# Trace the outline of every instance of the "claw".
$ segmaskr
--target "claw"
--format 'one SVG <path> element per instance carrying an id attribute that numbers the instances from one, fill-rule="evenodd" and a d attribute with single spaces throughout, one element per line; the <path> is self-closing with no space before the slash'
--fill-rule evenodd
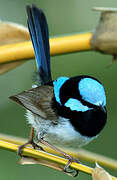
<path id="1" fill-rule="evenodd" d="M 71 171 L 67 169 L 68 170 L 64 169 L 63 168 L 63 172 L 68 174 L 68 175 L 72 174 L 72 177 L 77 177 L 79 173 L 79 171 L 77 170 L 71 170 Z"/>
<path id="2" fill-rule="evenodd" d="M 68 155 L 67 159 L 68 157 L 68 163 L 64 166 L 63 170 L 64 172 L 69 174 L 73 174 L 73 177 L 77 177 L 79 173 L 79 170 L 75 170 L 69 171 L 70 164 L 73 162 L 80 163 L 78 160 Z"/>
<path id="3" fill-rule="evenodd" d="M 23 155 L 22 156 L 22 151 L 25 146 L 29 144 L 29 142 L 28 142 L 20 146 L 19 147 L 17 153 L 20 157 L 27 157 Z"/>
<path id="4" fill-rule="evenodd" d="M 30 140 L 32 141 L 29 140 L 29 141 L 22 145 L 18 148 L 18 152 L 17 152 L 19 156 L 24 157 L 28 157 L 23 155 L 22 154 L 23 147 L 24 149 L 26 145 L 31 144 L 34 149 L 38 148 L 39 150 L 44 151 L 44 150 L 41 146 L 37 145 L 34 141 Z"/>
<path id="5" fill-rule="evenodd" d="M 34 149 L 38 148 L 39 150 L 44 151 L 46 151 L 44 149 L 33 141 L 30 143 L 32 145 Z"/>

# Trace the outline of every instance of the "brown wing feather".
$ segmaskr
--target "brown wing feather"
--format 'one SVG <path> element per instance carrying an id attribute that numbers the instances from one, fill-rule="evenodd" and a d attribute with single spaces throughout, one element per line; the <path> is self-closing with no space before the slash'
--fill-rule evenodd
<path id="1" fill-rule="evenodd" d="M 12 96 L 10 96 L 10 100 L 11 98 L 14 102 L 15 101 L 26 108 L 27 109 L 31 111 L 33 113 L 44 118 L 44 119 L 48 119 L 56 121 L 57 119 L 57 117 L 55 113 L 51 107 L 51 103 L 53 95 L 53 87 L 49 86 L 45 85 L 47 86 L 40 86 L 35 88 L 29 89 L 31 90 L 24 91 L 16 95 Z"/>

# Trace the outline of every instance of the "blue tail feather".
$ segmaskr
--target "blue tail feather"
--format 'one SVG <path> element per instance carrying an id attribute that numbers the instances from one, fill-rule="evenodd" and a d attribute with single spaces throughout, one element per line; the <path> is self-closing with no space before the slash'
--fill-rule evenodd
<path id="1" fill-rule="evenodd" d="M 51 77 L 50 60 L 50 55 L 49 40 L 49 36 L 48 27 L 47 23 L 46 18 L 42 10 L 38 8 L 34 5 L 31 6 L 33 7 L 28 6 L 26 7 L 28 19 L 28 25 L 31 38 L 32 41 L 35 54 L 37 66 L 39 72 L 40 80 L 41 78 L 41 83 L 44 84 L 50 81 L 51 81 Z"/>

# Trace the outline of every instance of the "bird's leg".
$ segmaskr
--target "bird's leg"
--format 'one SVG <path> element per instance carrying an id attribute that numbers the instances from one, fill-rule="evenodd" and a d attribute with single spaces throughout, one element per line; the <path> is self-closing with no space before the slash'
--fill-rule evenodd
<path id="1" fill-rule="evenodd" d="M 31 129 L 29 139 L 25 144 L 21 145 L 18 149 L 18 154 L 19 156 L 23 156 L 24 157 L 22 154 L 22 151 L 25 146 L 29 144 L 31 144 L 32 145 L 34 149 L 39 148 L 39 149 L 44 151 L 42 147 L 36 144 L 33 139 L 34 137 L 34 129 L 32 126 Z"/>
<path id="2" fill-rule="evenodd" d="M 78 170 L 72 171 L 68 171 L 68 169 L 71 163 L 73 162 L 80 163 L 78 160 L 78 159 L 75 158 L 70 156 L 70 155 L 64 152 L 58 148 L 50 144 L 42 138 L 41 138 L 40 142 L 46 146 L 51 148 L 52 149 L 63 155 L 64 157 L 68 159 L 68 161 L 66 165 L 64 166 L 63 171 L 67 173 L 74 173 L 75 171 L 74 177 L 76 177 L 78 175 L 79 171 Z"/>

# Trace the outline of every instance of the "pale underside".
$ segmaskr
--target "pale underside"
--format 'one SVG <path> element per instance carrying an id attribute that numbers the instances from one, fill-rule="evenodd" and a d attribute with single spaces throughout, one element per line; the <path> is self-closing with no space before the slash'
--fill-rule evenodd
<path id="1" fill-rule="evenodd" d="M 36 115 L 32 114 L 33 113 L 27 110 L 26 116 L 29 124 L 31 124 L 33 128 L 34 127 L 37 137 L 37 138 L 39 141 L 41 137 L 44 137 L 44 141 L 45 140 L 54 145 L 61 147 L 66 147 L 71 148 L 69 147 L 75 148 L 75 149 L 87 144 L 88 143 L 96 137 L 89 138 L 91 137 L 82 136 L 81 134 L 74 130 L 73 126 L 70 124 L 69 120 L 61 117 L 59 117 L 58 122 L 58 123 L 54 125 L 51 120 L 47 120 L 43 119 L 40 117 Z"/>

